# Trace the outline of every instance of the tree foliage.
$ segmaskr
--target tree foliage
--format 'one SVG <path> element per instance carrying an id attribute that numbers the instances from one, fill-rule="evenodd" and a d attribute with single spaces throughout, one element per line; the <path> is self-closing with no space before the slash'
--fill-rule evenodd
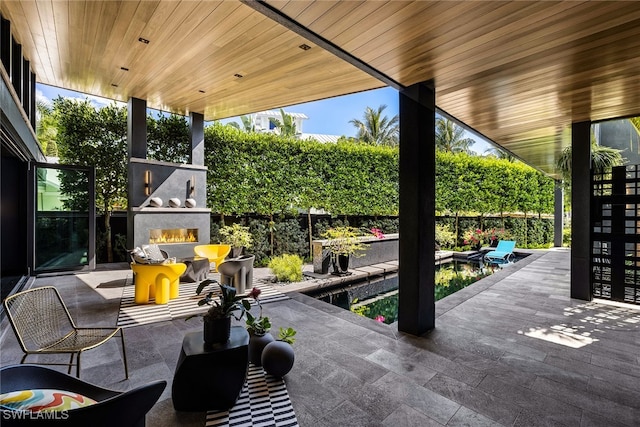
<path id="1" fill-rule="evenodd" d="M 363 117 L 363 120 L 355 119 L 350 120 L 349 123 L 353 124 L 357 129 L 357 139 L 363 142 L 374 145 L 378 145 L 397 146 L 399 142 L 399 117 L 396 115 L 389 119 L 386 115 L 382 115 L 387 106 L 383 104 L 375 110 L 370 107 L 366 107 Z"/>
<path id="2" fill-rule="evenodd" d="M 612 167 L 622 165 L 624 160 L 619 149 L 598 145 L 592 135 L 592 139 L 590 152 L 591 158 L 591 169 L 597 173 L 603 173 L 611 169 Z M 556 164 L 557 168 L 561 173 L 565 182 L 571 182 L 572 156 L 572 146 L 568 146 L 563 150 L 561 155 Z"/>
<path id="3" fill-rule="evenodd" d="M 293 137 L 297 135 L 298 131 L 297 132 L 295 121 L 292 115 L 286 114 L 282 108 L 280 110 L 281 120 L 273 118 L 269 118 L 269 120 L 275 127 L 280 135 L 284 137 Z M 246 124 L 243 119 L 243 124 L 246 129 Z"/>
<path id="4" fill-rule="evenodd" d="M 162 161 L 177 163 L 188 163 L 190 158 L 191 146 L 189 127 L 186 118 L 182 116 L 174 114 L 170 115 L 159 113 L 156 119 L 151 115 L 147 115 L 147 158 Z"/>
<path id="5" fill-rule="evenodd" d="M 46 103 L 40 100 L 36 102 L 37 119 L 36 128 L 36 135 L 42 149 L 46 156 L 53 157 L 59 156 L 56 142 L 58 129 L 57 128 L 57 121 L 51 107 Z"/>
<path id="6" fill-rule="evenodd" d="M 471 153 L 470 148 L 475 142 L 475 140 L 471 138 L 464 138 L 465 130 L 447 118 L 439 117 L 436 120 L 436 148 L 442 151 L 454 153 L 458 153 L 462 152 L 467 153 Z"/>
<path id="7" fill-rule="evenodd" d="M 114 103 L 100 109 L 95 109 L 88 99 L 82 101 L 59 97 L 54 102 L 54 111 L 58 124 L 58 132 L 57 136 L 60 159 L 62 163 L 95 167 L 96 199 L 96 209 L 104 214 L 107 245 L 107 258 L 110 263 L 113 259 L 110 219 L 112 211 L 117 208 L 121 209 L 127 207 L 127 111 L 125 107 L 119 107 Z M 74 184 L 62 181 L 62 186 Z"/>

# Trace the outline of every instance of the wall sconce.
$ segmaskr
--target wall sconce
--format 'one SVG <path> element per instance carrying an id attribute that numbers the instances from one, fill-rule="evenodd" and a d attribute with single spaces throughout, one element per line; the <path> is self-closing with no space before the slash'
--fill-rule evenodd
<path id="1" fill-rule="evenodd" d="M 145 196 L 150 196 L 152 192 L 152 174 L 150 170 L 146 170 L 145 172 L 144 185 Z"/>
<path id="2" fill-rule="evenodd" d="M 195 195 L 195 184 L 196 186 L 195 176 L 192 176 L 190 182 L 190 197 L 196 196 Z"/>

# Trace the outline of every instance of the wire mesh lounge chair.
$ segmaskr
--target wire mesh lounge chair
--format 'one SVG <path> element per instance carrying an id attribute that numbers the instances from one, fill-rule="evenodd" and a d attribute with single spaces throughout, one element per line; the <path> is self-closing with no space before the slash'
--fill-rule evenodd
<path id="1" fill-rule="evenodd" d="M 125 347 L 124 334 L 121 328 L 78 328 L 74 323 L 57 289 L 51 286 L 32 289 L 17 293 L 6 298 L 4 304 L 8 318 L 24 354 L 20 363 L 24 363 L 28 355 L 66 353 L 71 355 L 68 363 L 48 363 L 36 362 L 45 365 L 67 365 L 69 375 L 73 366 L 76 365 L 76 376 L 80 378 L 81 358 L 82 352 L 97 347 L 116 335 L 120 333 L 125 374 L 128 379 L 128 370 Z M 74 355 L 77 356 L 74 364 Z"/>
<path id="2" fill-rule="evenodd" d="M 515 241 L 506 241 L 500 240 L 495 250 L 491 251 L 484 255 L 485 262 L 490 263 L 504 264 L 512 261 L 514 256 L 513 251 L 515 247 L 516 243 Z"/>

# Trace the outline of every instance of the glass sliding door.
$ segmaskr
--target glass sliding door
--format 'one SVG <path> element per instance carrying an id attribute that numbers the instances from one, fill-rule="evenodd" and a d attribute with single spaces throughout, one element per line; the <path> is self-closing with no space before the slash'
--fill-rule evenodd
<path id="1" fill-rule="evenodd" d="M 35 274 L 76 270 L 95 269 L 95 209 L 94 170 L 90 168 L 49 164 L 36 164 L 32 169 L 35 194 L 34 207 L 35 214 L 34 223 L 34 269 Z"/>

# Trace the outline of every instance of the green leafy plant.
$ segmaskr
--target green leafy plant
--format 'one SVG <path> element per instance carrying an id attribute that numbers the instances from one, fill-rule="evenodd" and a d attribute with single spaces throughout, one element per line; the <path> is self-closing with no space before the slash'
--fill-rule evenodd
<path id="1" fill-rule="evenodd" d="M 435 235 L 435 239 L 438 244 L 442 247 L 450 248 L 454 246 L 456 239 L 455 234 L 451 231 L 449 226 L 445 224 L 436 224 Z"/>
<path id="2" fill-rule="evenodd" d="M 221 292 L 220 301 L 215 299 L 215 292 L 211 291 L 206 294 L 205 297 L 198 301 L 198 306 L 209 305 L 211 306 L 207 312 L 190 316 L 184 320 L 187 320 L 193 317 L 200 316 L 207 318 L 215 319 L 233 316 L 237 320 L 241 320 L 245 313 L 249 311 L 251 307 L 250 302 L 242 296 L 237 296 L 235 288 L 226 285 L 222 285 L 217 281 L 213 279 L 209 279 L 201 282 L 196 289 L 196 294 L 199 295 L 203 291 L 205 287 L 211 284 L 217 284 L 220 288 Z"/>
<path id="3" fill-rule="evenodd" d="M 254 317 L 248 310 L 246 313 L 247 318 L 246 323 L 247 330 L 254 335 L 262 336 L 267 333 L 271 329 L 271 324 L 269 318 L 262 316 L 262 306 L 259 299 L 259 295 L 261 294 L 261 290 L 255 286 L 249 294 L 256 302 L 260 309 L 260 313 L 258 317 Z"/>
<path id="4" fill-rule="evenodd" d="M 296 282 L 301 281 L 303 277 L 302 270 L 303 260 L 298 255 L 288 254 L 284 254 L 273 258 L 269 263 L 268 266 L 276 277 L 277 282 Z"/>
<path id="5" fill-rule="evenodd" d="M 329 241 L 329 248 L 330 252 L 336 255 L 349 255 L 360 256 L 364 254 L 358 254 L 359 251 L 363 251 L 367 248 L 358 238 L 358 231 L 356 228 L 348 226 L 342 226 L 340 227 L 335 227 L 327 229 L 322 236 Z"/>
<path id="6" fill-rule="evenodd" d="M 285 342 L 291 345 L 295 342 L 295 338 L 292 338 L 296 335 L 296 331 L 292 328 L 291 327 L 287 328 L 284 328 L 280 327 L 279 330 L 278 340 L 281 341 Z"/>
<path id="7" fill-rule="evenodd" d="M 234 248 L 245 247 L 251 247 L 252 243 L 252 236 L 249 230 L 249 228 L 237 223 L 235 223 L 230 226 L 224 226 L 220 228 L 219 233 L 223 243 L 228 244 Z"/>

